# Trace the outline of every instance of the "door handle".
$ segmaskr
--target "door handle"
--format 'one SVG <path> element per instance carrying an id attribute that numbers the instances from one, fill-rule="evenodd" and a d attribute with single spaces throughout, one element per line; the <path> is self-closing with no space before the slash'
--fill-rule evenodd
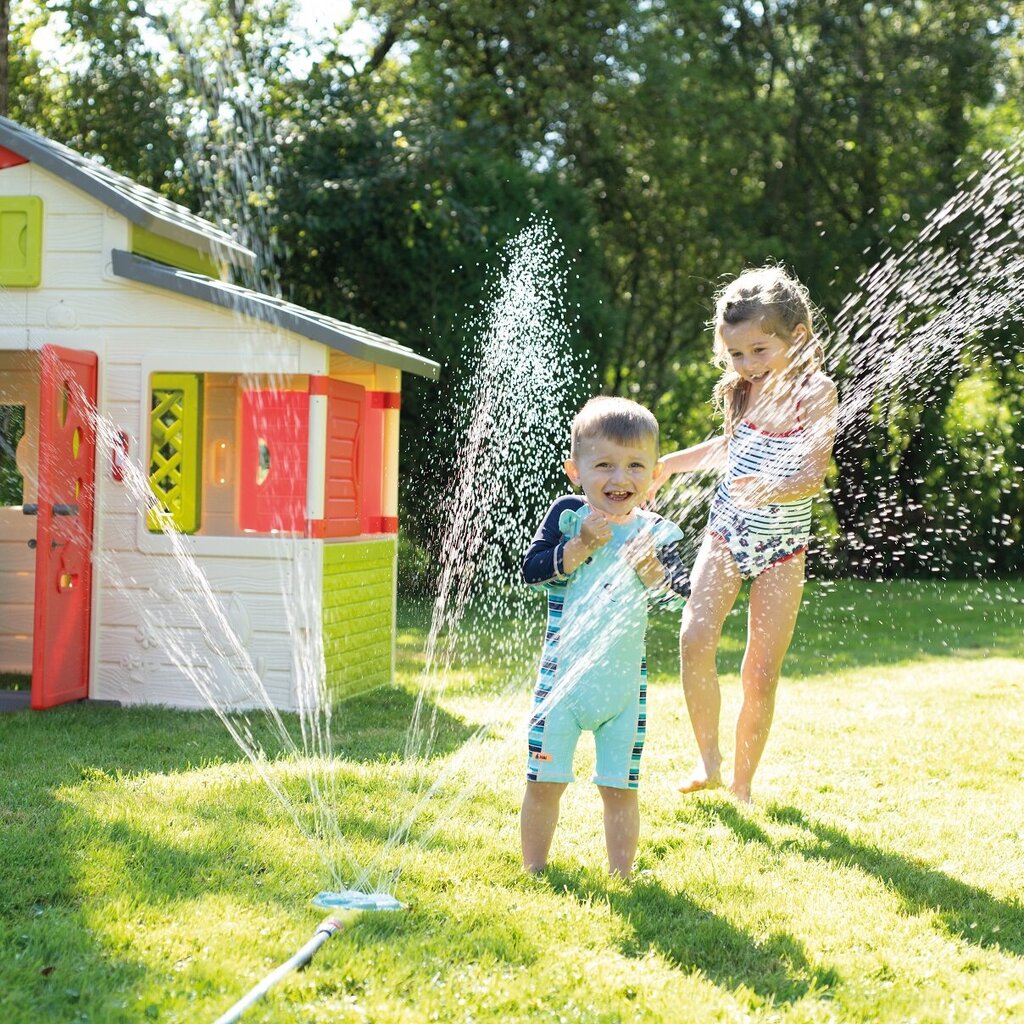
<path id="1" fill-rule="evenodd" d="M 23 504 L 22 509 L 24 515 L 35 516 L 38 514 L 38 505 L 35 503 L 31 503 L 27 504 Z"/>
<path id="2" fill-rule="evenodd" d="M 77 504 L 63 503 L 57 503 L 53 505 L 53 514 L 57 516 L 69 516 L 78 515 L 79 507 Z"/>

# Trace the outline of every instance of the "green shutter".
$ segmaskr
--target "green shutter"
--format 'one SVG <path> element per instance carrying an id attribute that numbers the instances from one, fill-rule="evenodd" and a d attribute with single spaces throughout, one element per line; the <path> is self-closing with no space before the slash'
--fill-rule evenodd
<path id="1" fill-rule="evenodd" d="M 220 268 L 213 257 L 187 245 L 156 234 L 133 224 L 131 238 L 131 251 L 136 254 L 170 266 L 204 275 L 216 279 L 222 278 Z"/>
<path id="2" fill-rule="evenodd" d="M 202 380 L 199 374 L 154 374 L 151 379 L 150 456 L 149 481 L 157 506 L 149 512 L 148 525 L 151 532 L 163 532 L 162 515 L 168 515 L 181 533 L 195 533 L 200 525 L 202 398 Z"/>
<path id="3" fill-rule="evenodd" d="M 42 245 L 42 199 L 31 196 L 0 197 L 0 287 L 38 287 L 41 281 Z"/>

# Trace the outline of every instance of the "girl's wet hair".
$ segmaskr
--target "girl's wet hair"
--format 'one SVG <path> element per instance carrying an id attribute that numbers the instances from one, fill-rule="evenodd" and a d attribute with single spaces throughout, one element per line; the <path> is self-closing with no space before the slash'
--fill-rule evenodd
<path id="1" fill-rule="evenodd" d="M 713 395 L 716 408 L 724 413 L 726 434 L 730 436 L 744 413 L 749 397 L 750 386 L 730 366 L 727 349 L 721 337 L 721 326 L 751 322 L 758 324 L 764 333 L 790 342 L 798 326 L 803 325 L 807 330 L 798 352 L 793 353 L 789 371 L 794 382 L 819 368 L 824 360 L 824 352 L 814 333 L 814 309 L 806 289 L 801 282 L 778 266 L 765 266 L 746 271 L 722 289 L 716 297 L 714 328 L 714 362 L 725 371 L 715 387 Z"/>
<path id="2" fill-rule="evenodd" d="M 659 426 L 655 417 L 648 409 L 629 399 L 610 396 L 599 396 L 589 400 L 576 415 L 572 423 L 570 456 L 575 459 L 580 441 L 595 437 L 602 437 L 621 445 L 638 447 L 649 441 L 653 442 L 655 454 L 659 453 Z"/>

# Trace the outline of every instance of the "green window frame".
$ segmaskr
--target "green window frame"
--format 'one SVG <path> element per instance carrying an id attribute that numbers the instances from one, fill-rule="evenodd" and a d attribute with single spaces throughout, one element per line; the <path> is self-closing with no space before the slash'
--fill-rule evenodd
<path id="1" fill-rule="evenodd" d="M 149 482 L 155 501 L 148 514 L 148 527 L 151 532 L 165 532 L 168 518 L 176 531 L 187 534 L 197 533 L 201 524 L 201 508 L 203 396 L 202 375 L 185 373 L 157 373 L 152 375 L 150 385 L 150 443 Z"/>

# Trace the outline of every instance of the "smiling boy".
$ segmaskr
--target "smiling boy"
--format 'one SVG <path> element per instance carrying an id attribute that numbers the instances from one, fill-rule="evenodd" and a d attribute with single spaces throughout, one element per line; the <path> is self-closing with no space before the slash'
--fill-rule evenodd
<path id="1" fill-rule="evenodd" d="M 649 410 L 625 398 L 602 397 L 590 400 L 573 420 L 570 457 L 563 465 L 571 482 L 583 490 L 583 496 L 561 497 L 551 506 L 523 560 L 524 581 L 547 590 L 548 623 L 530 723 L 527 785 L 520 816 L 524 867 L 533 873 L 544 870 L 558 818 L 561 795 L 573 778 L 572 759 L 582 730 L 594 732 L 597 764 L 594 778 L 603 799 L 606 843 L 611 874 L 627 876 L 632 868 L 639 835 L 638 787 L 640 762 L 646 730 L 646 674 L 645 641 L 648 605 L 652 599 L 680 608 L 688 591 L 687 576 L 677 549 L 683 536 L 675 525 L 640 506 L 663 471 L 658 454 L 658 423 Z"/>

